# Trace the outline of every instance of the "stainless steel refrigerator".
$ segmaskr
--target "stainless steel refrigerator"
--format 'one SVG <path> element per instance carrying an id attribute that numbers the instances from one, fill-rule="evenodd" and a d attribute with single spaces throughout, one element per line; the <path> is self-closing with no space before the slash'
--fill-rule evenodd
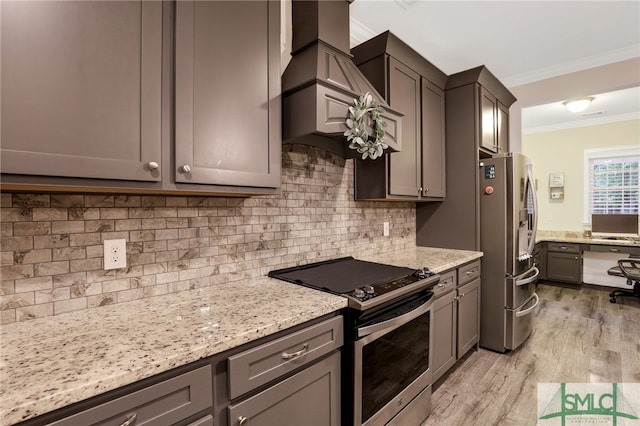
<path id="1" fill-rule="evenodd" d="M 534 262 L 533 254 L 537 224 L 537 203 L 535 185 L 531 162 L 526 156 L 516 153 L 507 153 L 493 158 L 483 159 L 480 163 L 480 245 L 484 255 L 482 259 L 481 325 L 480 346 L 499 352 L 515 349 L 523 344 L 532 331 L 534 312 L 539 300 L 535 292 L 535 284 L 540 273 Z"/>

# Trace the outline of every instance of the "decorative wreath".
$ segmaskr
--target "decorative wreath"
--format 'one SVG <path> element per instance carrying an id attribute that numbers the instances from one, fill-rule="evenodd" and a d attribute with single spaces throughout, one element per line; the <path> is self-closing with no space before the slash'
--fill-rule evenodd
<path id="1" fill-rule="evenodd" d="M 349 116 L 346 121 L 348 129 L 344 133 L 350 143 L 349 148 L 353 149 L 362 155 L 363 160 L 368 157 L 375 159 L 382 156 L 383 150 L 389 147 L 384 141 L 386 123 L 380 116 L 386 112 L 374 99 L 368 92 L 354 100 L 354 106 L 349 107 Z M 371 140 L 369 135 L 365 129 L 364 119 L 368 113 L 372 122 L 375 135 L 375 140 Z"/>

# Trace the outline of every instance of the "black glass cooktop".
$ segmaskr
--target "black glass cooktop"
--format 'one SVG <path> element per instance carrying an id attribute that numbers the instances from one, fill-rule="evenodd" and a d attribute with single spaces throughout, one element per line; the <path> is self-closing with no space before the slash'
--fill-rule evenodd
<path id="1" fill-rule="evenodd" d="M 303 265 L 295 267 L 271 271 L 267 276 L 337 294 L 346 294 L 357 288 L 390 282 L 415 274 L 415 269 L 359 260 L 349 257 L 344 257 L 336 259 Z"/>

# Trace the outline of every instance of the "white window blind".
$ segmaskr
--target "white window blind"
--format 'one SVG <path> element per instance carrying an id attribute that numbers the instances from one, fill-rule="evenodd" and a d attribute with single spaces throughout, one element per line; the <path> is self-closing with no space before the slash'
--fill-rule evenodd
<path id="1" fill-rule="evenodd" d="M 586 223 L 590 223 L 590 214 L 639 214 L 639 196 L 640 192 L 639 179 L 640 149 L 636 147 L 630 148 L 621 147 L 616 149 L 604 150 L 589 150 L 585 151 L 586 180 L 585 185 L 585 215 Z"/>

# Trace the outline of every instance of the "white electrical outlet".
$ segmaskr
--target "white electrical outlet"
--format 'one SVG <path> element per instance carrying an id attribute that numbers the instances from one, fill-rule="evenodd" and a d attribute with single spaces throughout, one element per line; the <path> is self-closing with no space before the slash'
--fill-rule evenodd
<path id="1" fill-rule="evenodd" d="M 104 270 L 124 268 L 127 266 L 126 259 L 126 239 L 115 239 L 113 240 L 104 240 L 103 244 L 104 252 Z"/>
<path id="2" fill-rule="evenodd" d="M 388 235 L 389 237 L 389 222 L 384 222 L 383 225 L 383 236 L 387 237 Z"/>

